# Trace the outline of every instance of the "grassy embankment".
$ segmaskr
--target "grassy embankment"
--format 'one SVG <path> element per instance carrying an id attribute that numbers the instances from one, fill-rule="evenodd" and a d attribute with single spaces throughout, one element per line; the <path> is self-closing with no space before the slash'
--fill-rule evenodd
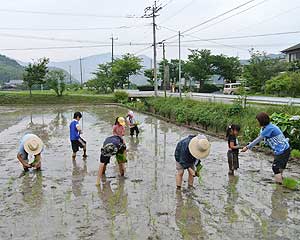
<path id="1" fill-rule="evenodd" d="M 258 136 L 259 132 L 258 124 L 255 118 L 256 114 L 262 111 L 269 113 L 270 115 L 275 112 L 279 113 L 283 112 L 293 115 L 300 115 L 300 107 L 276 106 L 249 106 L 244 109 L 242 107 L 239 103 L 230 104 L 214 103 L 190 100 L 181 100 L 177 98 L 151 98 L 141 102 L 136 102 L 128 103 L 127 106 L 141 111 L 153 113 L 173 122 L 179 124 L 186 125 L 201 129 L 213 134 L 224 137 L 228 125 L 233 124 L 238 124 L 241 126 L 240 139 L 242 143 L 246 143 L 252 140 Z"/>
<path id="2" fill-rule="evenodd" d="M 73 92 L 75 93 L 67 93 L 61 97 L 57 97 L 52 91 L 34 91 L 31 97 L 27 91 L 21 91 L 17 92 L 13 91 L 0 91 L 0 105 L 6 105 L 15 104 L 19 105 L 26 104 L 97 104 L 112 103 L 114 102 L 113 95 L 102 95 L 84 94 Z"/>

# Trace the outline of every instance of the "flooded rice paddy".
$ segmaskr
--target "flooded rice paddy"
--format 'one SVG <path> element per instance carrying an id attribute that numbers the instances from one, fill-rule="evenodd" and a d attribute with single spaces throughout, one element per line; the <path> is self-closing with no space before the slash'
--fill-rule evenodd
<path id="1" fill-rule="evenodd" d="M 105 138 L 111 134 L 111 127 L 116 116 L 127 114 L 125 109 L 113 106 L 77 107 L 62 106 L 54 107 L 0 107 L 0 239 L 160 239 L 300 239 L 300 193 L 291 191 L 272 183 L 271 157 L 251 152 L 240 155 L 240 169 L 235 177 L 227 176 L 226 142 L 209 136 L 212 147 L 211 155 L 203 163 L 204 167 L 200 181 L 196 181 L 194 190 L 188 190 L 186 181 L 182 192 L 175 192 L 175 171 L 174 148 L 180 139 L 195 131 L 173 125 L 147 115 L 137 114 L 137 118 L 142 124 L 140 138 L 130 138 L 127 133 L 125 140 L 128 146 L 128 160 L 126 178 L 120 178 L 114 160 L 108 167 L 106 181 L 100 189 L 95 186 L 100 148 Z M 16 158 L 19 140 L 27 131 L 40 135 L 46 146 L 43 154 L 42 167 L 43 171 L 23 174 L 22 169 Z M 84 111 L 82 125 L 84 136 L 88 143 L 88 158 L 84 162 L 81 156 L 82 152 L 78 152 L 76 162 L 72 162 L 68 126 L 75 110 Z M 291 163 L 284 174 L 300 179 L 300 166 Z"/>

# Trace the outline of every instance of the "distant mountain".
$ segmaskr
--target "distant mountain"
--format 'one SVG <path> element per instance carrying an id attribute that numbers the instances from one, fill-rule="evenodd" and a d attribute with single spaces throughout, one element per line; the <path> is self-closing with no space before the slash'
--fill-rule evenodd
<path id="1" fill-rule="evenodd" d="M 111 53 L 103 53 L 105 54 L 95 55 L 91 56 L 82 58 L 82 62 L 83 82 L 85 82 L 93 78 L 93 74 L 92 73 L 96 71 L 98 65 L 101 64 L 106 63 L 111 61 Z M 49 66 L 63 69 L 68 72 L 71 70 L 71 73 L 73 77 L 79 81 L 80 81 L 81 78 L 80 73 L 80 62 L 79 58 L 74 60 L 58 62 L 51 62 L 50 61 Z M 147 80 L 144 76 L 144 74 L 140 74 L 131 77 L 131 80 L 134 84 L 141 85 L 147 84 Z M 151 67 L 151 58 L 148 57 L 144 55 L 140 55 L 142 56 L 138 56 L 142 59 L 142 64 L 144 69 L 147 69 Z M 121 57 L 119 56 L 115 56 L 115 58 Z"/>
<path id="2" fill-rule="evenodd" d="M 18 62 L 3 55 L 0 55 L 0 84 L 7 82 L 10 80 L 17 80 L 22 79 L 22 77 L 24 69 Z"/>
<path id="3" fill-rule="evenodd" d="M 286 55 L 282 53 L 280 54 L 270 54 L 266 55 L 267 58 L 274 59 L 285 59 Z M 249 64 L 249 60 L 251 59 L 241 59 L 240 61 L 241 65 L 247 65 Z"/>

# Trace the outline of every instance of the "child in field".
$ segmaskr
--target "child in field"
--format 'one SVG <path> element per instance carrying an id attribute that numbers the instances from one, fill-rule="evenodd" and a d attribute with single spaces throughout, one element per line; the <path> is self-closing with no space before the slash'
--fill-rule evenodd
<path id="1" fill-rule="evenodd" d="M 139 131 L 138 124 L 136 120 L 133 112 L 131 111 L 129 111 L 127 117 L 127 122 L 129 126 L 130 130 L 130 136 L 133 136 L 135 132 L 137 138 L 139 134 Z"/>
<path id="2" fill-rule="evenodd" d="M 107 164 L 111 163 L 110 162 L 110 158 L 115 155 L 116 155 L 116 159 L 119 166 L 120 175 L 123 176 L 125 175 L 125 163 L 127 162 L 126 155 L 126 146 L 124 141 L 122 137 L 118 136 L 111 136 L 107 138 L 106 138 L 101 149 L 100 164 L 97 178 L 96 185 L 100 185 L 100 181 L 105 173 Z"/>
<path id="3" fill-rule="evenodd" d="M 119 136 L 123 138 L 125 134 L 125 119 L 122 117 L 117 117 L 115 123 L 113 127 L 113 135 L 115 136 Z"/>
<path id="4" fill-rule="evenodd" d="M 274 154 L 274 160 L 272 165 L 272 169 L 274 173 L 275 181 L 277 183 L 282 183 L 283 179 L 282 173 L 286 166 L 290 156 L 290 152 L 291 152 L 289 143 L 288 139 L 284 136 L 282 132 L 277 126 L 270 123 L 270 118 L 267 113 L 262 112 L 255 116 L 261 128 L 260 134 L 254 141 L 250 143 L 242 149 L 242 152 L 246 152 L 248 149 L 252 149 L 256 145 L 263 140 L 265 140 L 266 144 L 273 150 Z"/>
<path id="5" fill-rule="evenodd" d="M 72 149 L 73 151 L 72 158 L 74 161 L 76 157 L 76 153 L 80 150 L 78 149 L 81 148 L 83 149 L 83 158 L 85 158 L 87 157 L 86 152 L 86 141 L 83 139 L 81 137 L 82 131 L 79 122 L 82 117 L 82 114 L 79 112 L 75 112 L 74 115 L 72 122 L 71 122 L 69 127 L 70 129 L 70 137 Z"/>
<path id="6" fill-rule="evenodd" d="M 233 125 L 229 125 L 226 132 L 226 136 L 228 141 L 228 148 L 229 148 L 227 153 L 229 169 L 228 175 L 234 175 L 234 170 L 237 170 L 239 167 L 239 160 L 238 158 L 240 146 L 239 145 L 237 137 L 239 133 L 240 129 L 240 127 L 239 125 L 231 124 Z"/>
<path id="7" fill-rule="evenodd" d="M 194 168 L 200 169 L 201 165 L 201 159 L 205 158 L 209 155 L 210 149 L 210 144 L 205 135 L 190 135 L 182 140 L 177 144 L 175 152 L 176 168 L 177 171 L 176 180 L 177 189 L 181 189 L 182 181 L 184 173 L 184 170 L 188 170 L 189 175 L 188 180 L 188 186 L 191 187 L 193 186 L 193 181 L 194 177 L 198 175 Z"/>
<path id="8" fill-rule="evenodd" d="M 22 165 L 25 172 L 27 172 L 30 168 L 34 168 L 37 170 L 41 170 L 41 152 L 43 151 L 43 147 L 44 145 L 41 139 L 37 136 L 33 134 L 28 134 L 24 135 L 20 142 L 19 152 L 18 150 L 17 158 Z M 34 159 L 31 163 L 29 160 L 29 155 L 34 155 Z"/>

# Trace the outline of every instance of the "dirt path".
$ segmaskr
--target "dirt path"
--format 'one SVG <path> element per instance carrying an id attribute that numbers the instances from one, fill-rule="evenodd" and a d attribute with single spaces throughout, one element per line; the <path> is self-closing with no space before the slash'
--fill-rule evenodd
<path id="1" fill-rule="evenodd" d="M 175 162 L 173 155 L 175 146 L 179 139 L 195 132 L 185 128 L 181 128 L 142 114 L 136 115 L 143 124 L 140 139 L 125 137 L 129 148 L 126 179 L 119 178 L 115 164 L 109 164 L 106 182 L 101 189 L 95 186 L 100 148 L 105 137 L 111 135 L 111 126 L 116 116 L 125 114 L 127 110 L 117 107 L 101 106 L 86 108 L 80 107 L 76 110 L 84 110 L 83 125 L 84 136 L 88 143 L 88 158 L 85 163 L 79 154 L 76 162 L 72 164 L 68 127 L 69 122 L 75 109 L 70 107 L 48 108 L 44 106 L 40 108 L 0 108 L 0 189 L 0 239 L 138 239 L 292 239 L 300 239 L 300 193 L 290 191 L 272 183 L 271 159 L 264 155 L 253 153 L 240 154 L 240 169 L 237 176 L 229 178 L 227 174 L 226 145 L 224 141 L 210 137 L 212 144 L 212 152 L 209 158 L 203 161 L 202 180 L 195 184 L 196 188 L 192 191 L 185 188 L 182 192 L 175 192 Z M 33 172 L 23 175 L 16 158 L 19 139 L 26 132 L 32 132 L 40 135 L 47 146 L 43 154 L 43 171 L 39 173 Z M 300 178 L 300 168 L 290 163 L 285 175 Z"/>

